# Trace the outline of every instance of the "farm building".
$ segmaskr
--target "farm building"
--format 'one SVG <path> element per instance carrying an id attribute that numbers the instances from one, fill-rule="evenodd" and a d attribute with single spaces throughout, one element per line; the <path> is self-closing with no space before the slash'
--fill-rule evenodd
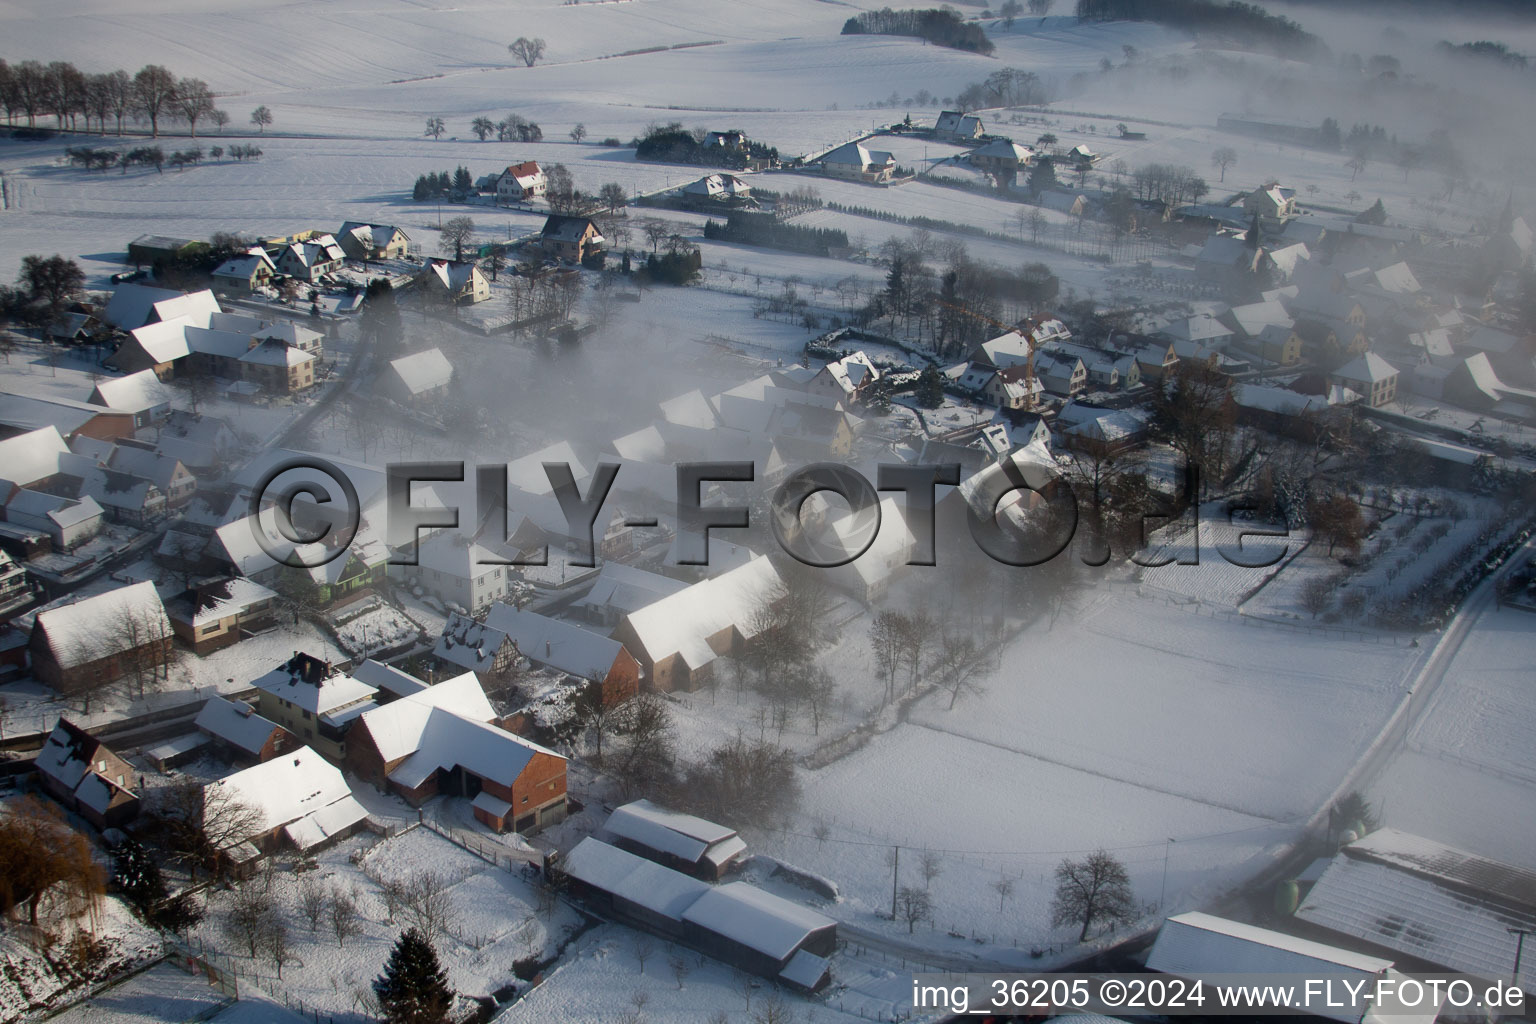
<path id="1" fill-rule="evenodd" d="M 675 870 L 710 881 L 718 880 L 746 851 L 746 844 L 734 830 L 692 815 L 666 810 L 644 799 L 619 806 L 609 816 L 603 828 L 611 844 Z"/>
<path id="2" fill-rule="evenodd" d="M 613 917 L 691 947 L 743 970 L 812 992 L 824 986 L 830 978 L 830 959 L 836 948 L 836 921 L 741 881 L 715 887 L 588 836 L 574 848 L 555 868 L 568 880 L 571 890 Z"/>
<path id="3" fill-rule="evenodd" d="M 1346 846 L 1336 855 L 1296 912 L 1296 918 L 1325 934 L 1341 935 L 1419 966 L 1467 973 L 1486 978 L 1508 978 L 1517 956 L 1518 929 L 1536 930 L 1536 873 L 1487 859 L 1398 829 L 1382 828 Z M 1525 959 L 1518 982 L 1527 993 L 1536 993 L 1536 973 Z"/>
<path id="4" fill-rule="evenodd" d="M 63 694 L 106 684 L 137 668 L 144 670 L 160 665 L 170 653 L 173 632 L 153 583 L 144 581 L 39 612 L 29 641 L 34 672 L 41 681 Z"/>

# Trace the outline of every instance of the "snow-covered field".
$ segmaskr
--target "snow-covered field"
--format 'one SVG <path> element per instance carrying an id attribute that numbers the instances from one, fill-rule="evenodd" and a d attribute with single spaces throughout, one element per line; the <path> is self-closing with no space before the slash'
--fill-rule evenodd
<path id="1" fill-rule="evenodd" d="M 1416 661 L 1412 649 L 1335 640 L 1255 625 L 1246 627 L 1143 597 L 1121 584 L 1108 584 L 1083 607 L 1025 631 L 1010 644 L 983 694 L 947 710 L 947 693 L 918 702 L 902 724 L 851 755 L 805 777 L 802 817 L 832 827 L 825 843 L 805 835 L 754 831 L 757 848 L 838 879 L 851 906 L 867 913 L 889 906 L 891 873 L 886 854 L 898 843 L 910 852 L 903 862 L 916 871 L 916 850 L 938 850 L 946 868 L 934 885 L 938 931 L 978 932 L 998 942 L 1047 945 L 1060 939 L 1049 926 L 1050 873 L 1064 856 L 1104 846 L 1127 861 L 1139 900 L 1157 902 L 1167 840 L 1172 839 L 1168 883 L 1169 903 L 1191 901 L 1241 877 L 1246 862 L 1296 833 L 1386 721 Z M 1001 913 L 989 886 L 1003 874 L 1016 879 L 1017 893 Z"/>

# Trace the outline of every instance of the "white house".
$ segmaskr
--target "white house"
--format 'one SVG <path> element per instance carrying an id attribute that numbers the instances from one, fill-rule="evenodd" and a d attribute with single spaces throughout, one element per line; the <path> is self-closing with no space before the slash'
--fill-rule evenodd
<path id="1" fill-rule="evenodd" d="M 849 142 L 831 151 L 819 160 L 824 172 L 831 177 L 870 183 L 888 182 L 894 174 L 896 164 L 893 154 L 887 151 L 870 150 L 857 142 Z"/>
<path id="2" fill-rule="evenodd" d="M 261 247 L 253 247 L 245 253 L 226 260 L 213 271 L 212 276 L 215 289 L 226 294 L 249 294 L 267 286 L 276 272 L 276 265 Z"/>
<path id="3" fill-rule="evenodd" d="M 547 177 L 536 161 L 525 161 L 518 164 L 509 166 L 497 177 L 496 184 L 497 199 L 502 202 L 521 201 L 544 195 L 547 187 Z"/>
<path id="4" fill-rule="evenodd" d="M 471 612 L 477 612 L 506 597 L 508 592 L 509 570 L 505 564 L 498 564 L 497 556 L 486 548 L 454 532 L 439 532 L 419 542 L 416 565 L 390 564 L 388 574 L 403 580 L 407 586 L 433 594 L 447 606 Z"/>
<path id="5" fill-rule="evenodd" d="M 452 381 L 454 369 L 440 349 L 434 347 L 390 361 L 386 377 L 389 388 L 398 398 L 408 401 L 421 401 L 442 393 Z"/>
<path id="6" fill-rule="evenodd" d="M 862 401 L 870 389 L 881 377 L 880 371 L 863 351 L 856 351 L 840 359 L 827 363 L 811 380 L 806 390 L 810 393 L 828 395 L 846 403 L 856 403 Z"/>
<path id="7" fill-rule="evenodd" d="M 331 234 L 321 234 L 304 241 L 291 242 L 281 250 L 276 263 L 278 270 L 285 275 L 298 279 L 312 282 L 341 267 L 346 259 L 344 250 Z"/>
<path id="8" fill-rule="evenodd" d="M 958 111 L 942 111 L 937 120 L 934 131 L 934 136 L 939 139 L 954 142 L 968 142 L 979 138 L 984 132 L 983 125 L 979 116 Z"/>
<path id="9" fill-rule="evenodd" d="M 463 260 L 433 259 L 417 278 L 424 288 L 433 293 L 444 296 L 455 304 L 471 304 L 483 301 L 490 297 L 490 286 L 484 275 L 473 261 Z"/>
<path id="10" fill-rule="evenodd" d="M 348 257 L 359 260 L 385 260 L 403 257 L 407 254 L 410 238 L 402 229 L 394 226 L 349 221 L 344 223 L 335 237 L 342 250 Z"/>

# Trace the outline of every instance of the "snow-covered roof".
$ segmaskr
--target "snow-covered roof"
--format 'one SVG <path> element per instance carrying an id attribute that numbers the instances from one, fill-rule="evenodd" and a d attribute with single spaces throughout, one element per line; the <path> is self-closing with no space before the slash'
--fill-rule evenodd
<path id="1" fill-rule="evenodd" d="M 108 414 L 102 407 L 80 401 L 49 395 L 28 395 L 0 389 L 0 423 L 21 431 L 33 431 L 53 426 L 62 435 L 73 435 L 97 416 Z"/>
<path id="2" fill-rule="evenodd" d="M 1491 978 L 1506 976 L 1514 961 L 1517 936 L 1509 932 L 1510 927 L 1536 928 L 1536 874 L 1393 829 L 1380 829 L 1338 853 L 1296 912 L 1298 919 L 1437 966 Z M 1523 969 L 1521 983 L 1527 991 L 1536 991 L 1536 976 Z"/>
<path id="3" fill-rule="evenodd" d="M 23 487 L 59 473 L 59 457 L 69 453 L 69 449 L 57 427 L 50 425 L 45 427 L 9 438 L 0 441 L 0 477 Z"/>
<path id="4" fill-rule="evenodd" d="M 359 222 L 346 221 L 337 233 L 338 236 L 350 236 L 369 249 L 381 248 L 391 243 L 397 235 L 408 240 L 406 233 L 400 228 L 393 226 Z"/>
<path id="5" fill-rule="evenodd" d="M 1239 331 L 1246 336 L 1255 336 L 1266 326 L 1276 324 L 1288 327 L 1293 325 L 1293 319 L 1282 304 L 1277 301 L 1266 301 L 1232 307 L 1230 314 Z"/>
<path id="6" fill-rule="evenodd" d="M 197 716 L 195 724 L 198 729 L 226 742 L 252 756 L 259 756 L 264 745 L 279 726 L 257 714 L 249 704 L 215 695 L 209 699 Z"/>
<path id="7" fill-rule="evenodd" d="M 782 583 L 779 576 L 766 556 L 758 556 L 718 576 L 702 581 L 629 614 L 627 620 L 653 663 L 674 653 L 679 654 L 690 668 L 697 669 L 713 661 L 716 656 L 707 639 L 733 626 L 747 639 L 756 634 L 753 621 L 764 604 Z"/>
<path id="8" fill-rule="evenodd" d="M 980 120 L 979 116 L 958 111 L 942 111 L 935 124 L 935 131 L 942 132 L 972 134 L 980 127 Z"/>
<path id="9" fill-rule="evenodd" d="M 93 404 L 124 412 L 137 413 L 169 404 L 170 398 L 167 388 L 150 368 L 118 378 L 109 378 L 98 381 L 89 400 Z"/>
<path id="10" fill-rule="evenodd" d="M 846 394 L 853 394 L 859 389 L 879 379 L 880 373 L 868 356 L 862 351 L 856 351 L 837 360 L 827 363 L 824 370 L 841 389 Z"/>
<path id="11" fill-rule="evenodd" d="M 662 415 L 666 422 L 704 429 L 713 429 L 719 425 L 716 413 L 709 401 L 697 388 L 660 403 Z"/>
<path id="12" fill-rule="evenodd" d="M 1232 921 L 1199 912 L 1189 912 L 1166 919 L 1147 959 L 1147 970 L 1187 977 L 1219 973 L 1288 974 L 1317 977 L 1374 978 L 1387 972 L 1393 962 L 1255 926 Z M 1363 1007 L 1315 1007 L 1312 1012 L 1351 1024 L 1361 1021 Z"/>
<path id="13" fill-rule="evenodd" d="M 285 663 L 252 681 L 251 685 L 274 695 L 316 715 L 330 714 L 362 701 L 371 699 L 377 693 L 375 688 L 333 669 L 327 662 L 299 651 Z"/>
<path id="14" fill-rule="evenodd" d="M 1146 417 L 1135 409 L 1101 410 L 1065 427 L 1062 432 L 1070 435 L 1084 437 L 1109 443 L 1140 435 L 1147 430 Z"/>
<path id="15" fill-rule="evenodd" d="M 1334 372 L 1334 376 L 1342 380 L 1369 384 L 1389 379 L 1398 375 L 1398 370 L 1380 356 L 1372 352 L 1367 352 Z"/>
<path id="16" fill-rule="evenodd" d="M 749 196 L 751 192 L 751 186 L 741 179 L 733 175 L 724 173 L 712 173 L 694 181 L 683 187 L 682 192 L 687 195 L 702 196 L 709 198 L 728 198 Z"/>
<path id="17" fill-rule="evenodd" d="M 778 960 L 786 960 L 815 932 L 835 926 L 835 921 L 816 912 L 743 882 L 734 882 L 710 889 L 683 911 L 683 919 Z"/>
<path id="18" fill-rule="evenodd" d="M 349 674 L 356 680 L 399 697 L 407 696 L 428 688 L 429 684 L 394 667 L 372 659 L 368 659 L 350 669 Z"/>
<path id="19" fill-rule="evenodd" d="M 435 347 L 390 361 L 389 365 L 392 372 L 410 395 L 417 395 L 429 392 L 448 385 L 452 378 L 454 369 L 440 349 Z"/>
<path id="20" fill-rule="evenodd" d="M 686 582 L 616 562 L 604 562 L 590 590 L 575 603 L 583 607 L 612 609 L 622 614 L 632 611 L 688 588 Z"/>
<path id="21" fill-rule="evenodd" d="M 89 494 L 83 494 L 79 499 L 71 499 L 49 493 L 22 488 L 17 490 L 4 505 L 11 516 L 29 516 L 35 519 L 47 518 L 62 529 L 67 529 L 100 517 L 103 513 L 102 506 Z"/>
<path id="22" fill-rule="evenodd" d="M 871 166 L 883 168 L 894 164 L 894 158 L 889 151 L 871 151 L 858 142 L 848 142 L 834 149 L 821 158 L 822 163 L 844 164 L 857 167 L 861 170 Z"/>
<path id="23" fill-rule="evenodd" d="M 1172 340 L 1204 342 L 1229 338 L 1234 334 L 1233 330 L 1216 318 L 1208 314 L 1200 314 L 1185 319 L 1174 321 L 1163 328 L 1157 333 Z"/>
<path id="24" fill-rule="evenodd" d="M 274 273 L 277 269 L 263 248 L 253 247 L 244 254 L 232 257 L 220 264 L 212 273 L 212 277 L 249 281 L 260 267 Z"/>
<path id="25" fill-rule="evenodd" d="M 499 179 L 505 177 L 514 181 L 521 187 L 526 188 L 540 180 L 544 175 L 537 162 L 532 160 L 509 166 L 500 174 L 495 177 Z"/>
<path id="26" fill-rule="evenodd" d="M 389 774 L 390 780 L 410 789 L 420 786 L 440 770 L 450 770 L 458 766 L 474 774 L 506 786 L 511 786 L 535 755 L 542 754 L 565 760 L 561 755 L 490 724 L 470 719 L 441 708 L 433 707 L 420 736 L 417 749 Z"/>
<path id="27" fill-rule="evenodd" d="M 97 751 L 101 746 L 100 742 L 83 729 L 61 717 L 36 756 L 34 764 L 37 770 L 72 791 L 93 770 Z"/>
<path id="28" fill-rule="evenodd" d="M 307 745 L 204 786 L 205 804 L 221 793 L 255 810 L 260 818 L 260 826 L 248 836 L 238 837 L 242 841 L 283 826 L 303 822 L 287 831 L 301 850 L 362 820 L 367 814 L 353 796 L 340 770 Z"/>
<path id="29" fill-rule="evenodd" d="M 590 228 L 597 240 L 602 241 L 595 225 L 589 218 L 552 214 L 547 219 L 541 231 L 541 237 L 548 239 L 573 243 L 580 241 Z"/>
<path id="30" fill-rule="evenodd" d="M 68 668 L 86 664 L 120 653 L 133 647 L 171 636 L 170 625 L 153 582 L 145 581 L 112 590 L 38 613 L 34 629 L 43 631 L 54 657 L 62 667 Z M 120 624 L 126 624 L 131 616 L 135 623 L 133 630 L 115 628 Z"/>
<path id="31" fill-rule="evenodd" d="M 497 717 L 473 671 L 467 672 L 453 678 L 406 695 L 386 705 L 366 711 L 361 718 L 384 760 L 390 762 L 412 755 L 422 748 L 434 714 L 443 713 L 477 723 L 490 722 Z"/>
<path id="32" fill-rule="evenodd" d="M 706 883 L 589 837 L 582 840 L 560 863 L 558 870 L 581 882 L 676 922 L 682 921 L 688 908 L 711 889 Z"/>
<path id="33" fill-rule="evenodd" d="M 1016 143 L 1008 139 L 995 139 L 973 150 L 971 155 L 973 160 L 977 156 L 994 159 L 1014 160 L 1020 163 L 1026 163 L 1033 157 L 1033 151 L 1029 146 Z"/>
<path id="34" fill-rule="evenodd" d="M 521 653 L 531 661 L 577 677 L 592 680 L 603 680 L 623 650 L 623 645 L 618 641 L 575 625 L 498 602 L 485 615 L 485 625 L 514 641 Z"/>
<path id="35" fill-rule="evenodd" d="M 229 358 L 239 358 L 252 346 L 252 339 L 248 334 L 218 329 L 208 329 L 186 326 L 183 335 L 187 348 L 192 352 Z"/>
<path id="36" fill-rule="evenodd" d="M 435 259 L 430 262 L 423 272 L 424 275 L 430 275 L 436 280 L 452 295 L 458 295 L 471 288 L 480 276 L 480 272 L 476 264 L 467 260 L 462 261 L 443 259 Z"/>
<path id="37" fill-rule="evenodd" d="M 1352 391 L 1331 385 L 1328 396 L 1304 395 L 1286 388 L 1270 387 L 1240 383 L 1234 387 L 1234 400 L 1239 406 L 1288 415 L 1297 416 L 1310 412 L 1327 410 L 1330 406 L 1344 403 L 1358 398 Z"/>
<path id="38" fill-rule="evenodd" d="M 1311 259 L 1311 254 L 1307 246 L 1299 241 L 1289 245 L 1268 249 L 1269 258 L 1284 277 L 1288 279 L 1302 262 Z"/>
<path id="39" fill-rule="evenodd" d="M 642 798 L 617 808 L 609 815 L 603 829 L 616 838 L 629 840 L 687 862 L 698 862 L 714 849 L 721 854 L 725 852 L 719 848 L 730 845 L 729 855 L 709 858 L 723 862 L 745 850 L 745 843 L 741 842 L 735 830 L 692 815 L 666 810 Z"/>
<path id="40" fill-rule="evenodd" d="M 192 613 L 189 620 L 192 625 L 199 626 L 239 614 L 256 605 L 274 600 L 277 596 L 274 592 L 252 580 L 241 577 L 230 577 L 198 586 L 194 596 Z"/>
<path id="41" fill-rule="evenodd" d="M 316 357 L 311 353 L 278 339 L 266 339 L 238 357 L 244 363 L 284 367 L 298 365 L 313 361 Z"/>
<path id="42" fill-rule="evenodd" d="M 808 990 L 815 990 L 830 969 L 830 960 L 802 949 L 795 952 L 786 966 L 778 975 L 781 979 Z"/>
<path id="43" fill-rule="evenodd" d="M 219 311 L 218 302 L 210 289 L 187 293 L 126 282 L 116 288 L 103 315 L 105 320 L 120 329 L 129 331 L 157 321 L 165 321 L 183 317 L 196 326 L 207 327 L 211 316 Z"/>

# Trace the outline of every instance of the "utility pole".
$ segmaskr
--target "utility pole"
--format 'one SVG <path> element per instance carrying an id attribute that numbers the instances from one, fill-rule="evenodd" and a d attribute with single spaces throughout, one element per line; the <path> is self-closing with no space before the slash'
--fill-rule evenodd
<path id="1" fill-rule="evenodd" d="M 891 918 L 894 922 L 896 918 L 897 891 L 899 875 L 899 859 L 900 847 L 898 845 L 893 847 L 893 873 Z"/>
<path id="2" fill-rule="evenodd" d="M 1160 912 L 1165 908 L 1166 888 L 1169 858 L 1169 854 L 1171 850 L 1171 845 L 1176 841 L 1170 837 L 1165 841 L 1165 855 L 1163 867 L 1162 878 L 1158 907 Z"/>
<path id="3" fill-rule="evenodd" d="M 1513 973 L 1513 981 L 1519 986 L 1520 972 L 1524 938 L 1530 934 L 1536 934 L 1536 929 L 1511 927 L 1506 931 L 1517 936 L 1517 945 Z"/>

